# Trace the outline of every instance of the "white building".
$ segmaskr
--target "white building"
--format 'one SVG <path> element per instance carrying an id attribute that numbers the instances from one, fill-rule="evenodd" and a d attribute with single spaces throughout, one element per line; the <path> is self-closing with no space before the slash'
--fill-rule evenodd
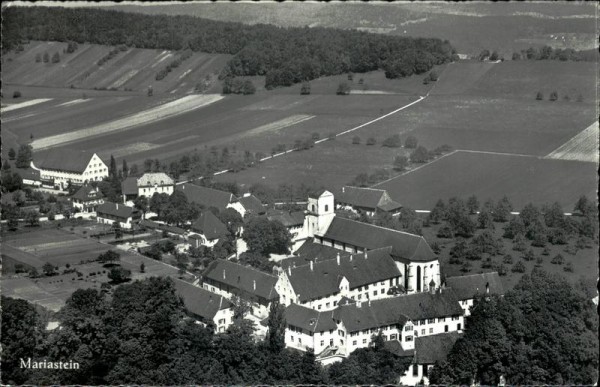
<path id="1" fill-rule="evenodd" d="M 90 212 L 95 212 L 98 206 L 104 203 L 104 196 L 100 190 L 96 187 L 93 187 L 89 185 L 83 185 L 71 198 L 73 207 L 81 212 L 87 213 Z"/>
<path id="2" fill-rule="evenodd" d="M 207 210 L 202 212 L 198 218 L 191 225 L 192 232 L 188 237 L 192 246 L 197 248 L 203 246 L 212 247 L 217 244 L 219 240 L 229 234 L 227 227 L 210 211 Z"/>
<path id="3" fill-rule="evenodd" d="M 231 208 L 237 211 L 244 218 L 263 215 L 266 213 L 266 209 L 259 199 L 250 193 L 246 193 L 236 201 L 231 203 L 227 205 L 227 208 Z"/>
<path id="4" fill-rule="evenodd" d="M 174 280 L 177 294 L 183 298 L 185 308 L 188 315 L 195 319 L 200 323 L 206 326 L 213 326 L 215 333 L 224 333 L 233 322 L 233 304 L 225 298 L 201 288 L 177 279 Z"/>
<path id="5" fill-rule="evenodd" d="M 402 205 L 391 198 L 386 190 L 362 187 L 344 186 L 335 196 L 335 201 L 336 209 L 348 210 L 357 213 L 362 212 L 370 216 L 374 215 L 378 212 L 385 212 L 394 215 L 399 215 Z"/>
<path id="6" fill-rule="evenodd" d="M 108 168 L 99 156 L 95 153 L 71 151 L 58 151 L 52 150 L 30 164 L 32 168 L 39 171 L 41 180 L 58 188 L 63 189 L 67 187 L 69 183 L 77 185 L 82 185 L 87 182 L 94 181 L 100 181 L 109 176 Z"/>
<path id="7" fill-rule="evenodd" d="M 97 207 L 96 212 L 97 222 L 102 224 L 113 225 L 114 222 L 118 222 L 121 228 L 126 229 L 132 229 L 134 221 L 139 220 L 140 216 L 139 211 L 132 207 L 129 207 L 122 204 L 109 202 L 105 202 Z"/>
<path id="8" fill-rule="evenodd" d="M 156 193 L 162 193 L 170 195 L 174 192 L 174 180 L 166 174 L 161 172 L 157 173 L 145 173 L 140 177 L 127 177 L 122 183 L 122 193 L 124 198 L 124 202 L 135 199 L 136 197 L 143 196 L 149 199 Z"/>

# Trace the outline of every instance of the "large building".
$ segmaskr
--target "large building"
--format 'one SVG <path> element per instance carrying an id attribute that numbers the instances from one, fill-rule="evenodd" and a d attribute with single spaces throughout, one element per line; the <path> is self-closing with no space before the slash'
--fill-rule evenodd
<path id="1" fill-rule="evenodd" d="M 39 171 L 42 182 L 56 187 L 60 189 L 65 189 L 69 184 L 82 185 L 87 182 L 94 181 L 101 181 L 109 175 L 107 166 L 99 156 L 95 153 L 90 153 L 83 151 L 70 151 L 50 151 L 38 159 L 32 161 L 31 166 L 34 169 Z"/>
<path id="2" fill-rule="evenodd" d="M 231 193 L 210 188 L 189 183 L 185 183 L 176 186 L 176 190 L 180 191 L 184 193 L 189 203 L 194 202 L 207 208 L 214 207 L 220 210 L 223 210 L 227 208 L 232 204 L 237 202 L 236 196 Z"/>
<path id="3" fill-rule="evenodd" d="M 140 177 L 128 177 L 122 181 L 122 192 L 125 202 L 132 200 L 140 196 L 151 198 L 156 193 L 163 193 L 169 195 L 173 194 L 174 187 L 174 183 L 173 179 L 163 172 L 156 173 L 145 173 Z"/>
<path id="4" fill-rule="evenodd" d="M 379 212 L 384 212 L 396 215 L 400 212 L 402 205 L 391 198 L 386 190 L 348 186 L 344 186 L 335 196 L 336 209 L 340 209 L 349 210 L 355 212 L 363 212 L 371 216 Z"/>
<path id="5" fill-rule="evenodd" d="M 430 286 L 439 287 L 441 283 L 439 261 L 424 238 L 420 236 L 404 232 L 377 226 L 340 217 L 336 217 L 334 210 L 334 195 L 327 191 L 323 191 L 309 198 L 304 225 L 304 229 L 308 236 L 313 236 L 313 243 L 317 243 L 350 253 L 363 253 L 367 251 L 384 247 L 391 247 L 391 255 L 394 260 L 403 280 L 401 284 L 408 293 L 428 291 Z"/>

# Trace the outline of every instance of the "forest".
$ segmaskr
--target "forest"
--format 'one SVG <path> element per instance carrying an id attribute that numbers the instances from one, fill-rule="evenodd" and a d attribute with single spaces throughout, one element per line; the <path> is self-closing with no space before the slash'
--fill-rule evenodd
<path id="1" fill-rule="evenodd" d="M 431 38 L 412 38 L 326 28 L 283 28 L 264 24 L 253 25 L 209 20 L 187 16 L 147 15 L 95 9 L 68 9 L 57 7 L 9 7 L 3 11 L 3 51 L 19 48 L 23 42 L 31 40 L 88 43 L 112 46 L 123 45 L 140 48 L 180 50 L 188 49 L 210 53 L 232 54 L 233 58 L 227 64 L 220 75 L 221 79 L 238 76 L 266 76 L 265 86 L 269 88 L 284 86 L 325 76 L 341 74 L 349 72 L 361 73 L 381 69 L 385 70 L 387 78 L 396 78 L 427 72 L 435 65 L 443 64 L 457 58 L 456 53 L 449 41 Z"/>

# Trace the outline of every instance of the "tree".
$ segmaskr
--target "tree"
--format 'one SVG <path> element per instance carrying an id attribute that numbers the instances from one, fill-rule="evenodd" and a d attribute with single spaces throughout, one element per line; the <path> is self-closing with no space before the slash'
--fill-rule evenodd
<path id="1" fill-rule="evenodd" d="M 414 163 L 424 163 L 428 162 L 430 158 L 429 153 L 426 148 L 422 146 L 418 146 L 411 154 L 410 157 L 410 161 Z"/>
<path id="2" fill-rule="evenodd" d="M 565 260 L 563 256 L 560 253 L 558 254 L 552 258 L 551 263 L 553 264 L 560 265 L 564 264 Z"/>
<path id="3" fill-rule="evenodd" d="M 376 141 L 374 137 L 369 137 L 366 142 L 366 145 L 375 145 L 376 143 Z"/>
<path id="4" fill-rule="evenodd" d="M 517 262 L 517 263 L 513 265 L 512 270 L 514 272 L 520 273 L 524 273 L 526 270 L 526 268 L 524 264 L 520 261 Z"/>
<path id="5" fill-rule="evenodd" d="M 536 95 L 536 100 L 543 100 L 543 93 L 540 91 L 538 91 Z"/>
<path id="6" fill-rule="evenodd" d="M 558 93 L 556 91 L 552 91 L 549 97 L 550 102 L 551 101 L 555 101 L 558 100 Z"/>
<path id="7" fill-rule="evenodd" d="M 382 146 L 386 147 L 390 147 L 394 148 L 401 147 L 402 143 L 399 135 L 397 134 L 387 138 L 382 142 Z"/>
<path id="8" fill-rule="evenodd" d="M 345 82 L 340 82 L 337 89 L 336 94 L 339 95 L 349 95 L 351 90 L 349 85 Z"/>
<path id="9" fill-rule="evenodd" d="M 52 57 L 52 63 L 59 63 L 60 61 L 60 56 L 58 52 L 55 52 Z"/>
<path id="10" fill-rule="evenodd" d="M 284 314 L 284 307 L 274 300 L 270 306 L 269 314 L 267 322 L 267 332 L 265 341 L 269 350 L 274 354 L 280 353 L 285 347 L 285 331 L 287 326 Z"/>
<path id="11" fill-rule="evenodd" d="M 120 261 L 120 254 L 117 252 L 113 250 L 109 250 L 99 255 L 97 261 L 103 264 L 113 264 L 118 261 Z"/>
<path id="12" fill-rule="evenodd" d="M 140 273 L 145 273 L 145 264 L 142 262 L 140 265 Z"/>
<path id="13" fill-rule="evenodd" d="M 479 54 L 478 59 L 481 61 L 485 61 L 483 60 L 489 59 L 490 55 L 490 54 L 489 50 L 485 49 Z"/>
<path id="14" fill-rule="evenodd" d="M 494 221 L 499 222 L 504 222 L 508 221 L 511 212 L 513 208 L 508 198 L 505 196 L 499 200 L 495 208 L 493 213 L 494 217 Z"/>
<path id="15" fill-rule="evenodd" d="M 476 196 L 474 195 L 473 195 L 468 198 L 466 203 L 467 209 L 468 209 L 470 214 L 474 214 L 478 211 L 479 207 L 479 202 Z"/>
<path id="16" fill-rule="evenodd" d="M 567 262 L 567 264 L 563 267 L 563 271 L 572 273 L 574 270 L 572 262 Z"/>
<path id="17" fill-rule="evenodd" d="M 300 94 L 303 95 L 309 95 L 311 92 L 311 84 L 308 82 L 306 81 L 302 83 Z"/>
<path id="18" fill-rule="evenodd" d="M 402 155 L 401 155 L 394 157 L 394 161 L 393 165 L 395 170 L 402 171 L 406 169 L 409 163 L 407 157 Z"/>
<path id="19" fill-rule="evenodd" d="M 48 53 L 49 52 L 44 52 L 43 57 L 43 61 L 44 63 L 48 63 L 50 61 L 50 57 Z"/>
<path id="20" fill-rule="evenodd" d="M 113 283 L 118 284 L 128 281 L 131 279 L 131 272 L 130 270 L 124 269 L 121 267 L 113 267 L 110 271 L 107 276 Z"/>
<path id="21" fill-rule="evenodd" d="M 359 145 L 361 141 L 360 137 L 358 136 L 354 136 L 352 140 L 352 144 L 357 145 Z"/>
<path id="22" fill-rule="evenodd" d="M 288 253 L 291 242 L 291 237 L 286 227 L 279 222 L 275 221 L 270 221 L 264 218 L 253 218 L 247 223 L 242 236 L 243 240 L 248 244 L 249 251 L 261 254 L 267 256 L 272 253 L 277 254 L 284 254 Z"/>
<path id="23" fill-rule="evenodd" d="M 418 142 L 417 138 L 415 136 L 409 135 L 405 140 L 404 146 L 409 149 L 413 149 L 417 148 Z"/>
<path id="24" fill-rule="evenodd" d="M 478 215 L 477 219 L 478 225 L 479 228 L 484 229 L 491 229 L 491 230 L 495 229 L 495 227 L 492 214 L 486 209 L 482 209 Z"/>
<path id="25" fill-rule="evenodd" d="M 55 273 L 55 266 L 48 262 L 43 265 L 42 269 L 45 275 L 50 276 L 54 275 Z"/>
<path id="26" fill-rule="evenodd" d="M 36 210 L 31 210 L 26 212 L 24 217 L 26 224 L 30 226 L 31 227 L 39 226 L 39 214 Z"/>
<path id="27" fill-rule="evenodd" d="M 497 51 L 493 51 L 490 56 L 489 59 L 491 61 L 497 61 L 499 59 L 499 55 Z"/>
<path id="28" fill-rule="evenodd" d="M 135 208 L 141 212 L 142 212 L 143 216 L 145 216 L 145 214 L 148 210 L 148 200 L 146 196 L 139 196 L 134 199 L 134 208 Z"/>
<path id="29" fill-rule="evenodd" d="M 119 221 L 114 221 L 112 225 L 112 229 L 113 229 L 115 235 L 115 239 L 121 239 L 123 235 L 122 229 Z"/>
<path id="30" fill-rule="evenodd" d="M 9 161 L 10 160 L 15 160 L 16 155 L 16 151 L 11 147 L 8 152 Z"/>
<path id="31" fill-rule="evenodd" d="M 29 167 L 32 160 L 33 154 L 33 148 L 29 145 L 21 145 L 18 150 L 17 153 L 15 165 L 18 168 L 27 168 Z"/>
<path id="32" fill-rule="evenodd" d="M 250 95 L 255 93 L 256 92 L 256 88 L 252 82 L 251 80 L 245 80 L 242 87 L 242 94 L 246 95 Z"/>

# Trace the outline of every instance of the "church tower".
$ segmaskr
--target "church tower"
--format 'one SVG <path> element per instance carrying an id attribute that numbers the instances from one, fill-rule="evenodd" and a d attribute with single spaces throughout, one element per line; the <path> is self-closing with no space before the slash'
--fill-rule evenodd
<path id="1" fill-rule="evenodd" d="M 325 233 L 335 216 L 334 207 L 334 196 L 330 191 L 323 190 L 309 196 L 304 224 L 304 230 L 309 237 L 312 237 L 316 234 L 321 235 Z"/>

